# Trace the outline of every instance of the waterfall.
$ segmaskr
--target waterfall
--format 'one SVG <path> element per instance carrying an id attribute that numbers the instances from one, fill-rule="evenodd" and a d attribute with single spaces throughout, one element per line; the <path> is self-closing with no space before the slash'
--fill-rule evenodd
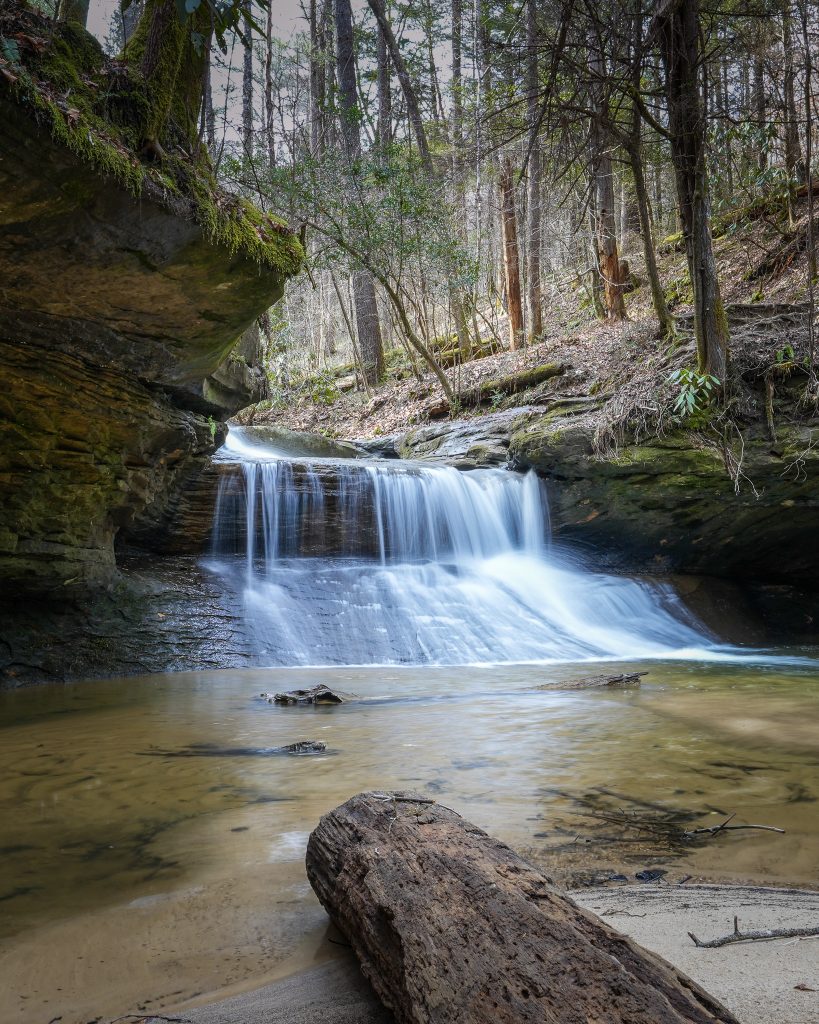
<path id="1" fill-rule="evenodd" d="M 458 470 L 453 467 L 395 461 L 295 459 L 249 441 L 249 433 L 232 431 L 222 457 L 236 464 L 222 467 L 214 523 L 211 565 L 233 581 L 240 593 L 246 623 L 260 663 L 284 665 L 434 663 L 457 664 L 668 656 L 710 644 L 702 629 L 689 617 L 670 586 L 590 572 L 549 547 L 548 503 L 543 485 L 534 473 L 518 474 L 498 469 Z"/>

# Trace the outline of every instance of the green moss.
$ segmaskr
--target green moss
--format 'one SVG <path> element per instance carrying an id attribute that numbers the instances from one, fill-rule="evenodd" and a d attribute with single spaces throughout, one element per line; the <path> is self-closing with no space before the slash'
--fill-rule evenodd
<path id="1" fill-rule="evenodd" d="M 133 37 L 127 44 L 125 56 L 130 68 L 138 68 L 146 77 L 144 88 L 147 101 L 140 142 L 147 140 L 155 144 L 178 131 L 182 142 L 189 144 L 196 139 L 196 115 L 199 108 L 207 51 L 205 45 L 193 46 L 193 37 L 205 39 L 211 29 L 211 14 L 207 4 L 201 3 L 196 12 L 183 22 L 173 4 L 169 7 L 165 0 L 148 0 Z M 159 45 L 153 53 L 146 54 L 148 37 L 155 29 L 154 18 L 160 19 Z"/>
<path id="2" fill-rule="evenodd" d="M 303 260 L 302 246 L 282 222 L 254 207 L 249 201 L 225 193 L 218 187 L 206 150 L 200 148 L 194 157 L 168 156 L 160 163 L 145 163 L 139 156 L 147 125 L 158 115 L 158 101 L 146 99 L 146 88 L 137 71 L 119 64 L 108 68 L 101 47 L 91 35 L 77 25 L 24 23 L 21 27 L 51 40 L 41 52 L 23 52 L 14 70 L 15 82 L 0 79 L 0 92 L 7 90 L 19 107 L 30 112 L 55 140 L 104 178 L 110 178 L 129 193 L 140 197 L 149 183 L 154 186 L 152 198 L 173 202 L 173 213 L 180 214 L 179 200 L 190 200 L 189 214 L 201 227 L 209 241 L 236 256 L 252 260 L 287 277 L 298 272 Z M 93 178 L 85 181 L 79 176 L 66 182 L 64 190 L 68 202 L 79 206 L 95 193 Z M 190 27 L 182 25 L 174 11 L 174 21 L 183 57 L 190 44 Z M 178 56 L 177 76 L 184 73 L 190 85 L 190 67 Z M 186 104 L 191 98 L 184 89 L 174 94 Z M 171 111 L 171 123 L 179 125 L 180 110 Z"/>
<path id="3" fill-rule="evenodd" d="M 680 250 L 684 245 L 683 231 L 680 231 L 669 235 L 662 239 L 658 247 L 659 252 L 665 254 Z"/>
<path id="4" fill-rule="evenodd" d="M 685 275 L 675 279 L 669 284 L 664 293 L 666 303 L 671 310 L 680 305 L 690 305 L 694 302 L 693 291 L 689 277 L 686 273 Z"/>
<path id="5" fill-rule="evenodd" d="M 283 275 L 290 276 L 298 272 L 303 260 L 303 250 L 299 242 L 279 219 L 264 213 L 243 198 L 219 194 L 212 179 L 201 174 L 191 176 L 187 183 L 196 207 L 196 219 L 210 241 L 227 249 L 231 255 L 240 255 L 277 270 Z"/>
<path id="6" fill-rule="evenodd" d="M 100 174 L 114 178 L 121 186 L 134 195 L 139 195 L 143 188 L 146 172 L 134 154 L 108 134 L 109 128 L 102 119 L 78 107 L 63 107 L 49 97 L 30 76 L 22 74 L 16 87 L 18 99 L 30 104 L 40 122 L 45 123 L 54 139 L 89 164 Z"/>

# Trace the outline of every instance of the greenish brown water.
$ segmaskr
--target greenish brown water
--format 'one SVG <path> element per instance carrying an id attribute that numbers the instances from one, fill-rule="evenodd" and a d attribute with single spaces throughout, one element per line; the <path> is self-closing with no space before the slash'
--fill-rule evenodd
<path id="1" fill-rule="evenodd" d="M 165 1005 L 300 966 L 328 954 L 325 919 L 303 876 L 306 837 L 322 813 L 363 789 L 415 788 L 434 796 L 558 873 L 609 868 L 631 874 L 647 866 L 666 866 L 670 878 L 690 875 L 819 885 L 819 675 L 812 662 L 775 662 L 647 663 L 636 667 L 649 672 L 639 690 L 538 691 L 568 677 L 624 668 L 620 665 L 290 669 L 189 673 L 41 688 L 0 695 L 0 810 L 3 871 L 0 886 L 0 974 L 4 979 L 0 1021 L 36 1024 L 61 1014 L 63 1024 Z M 688 849 L 666 850 L 650 843 L 610 844 L 587 814 L 590 808 L 685 812 L 692 826 L 713 825 L 735 812 L 735 821 L 779 826 L 787 833 L 736 832 Z M 281 708 L 257 699 L 260 692 L 320 682 L 360 695 L 362 702 L 328 708 Z M 267 749 L 302 739 L 322 740 L 328 753 L 309 757 L 269 756 Z"/>

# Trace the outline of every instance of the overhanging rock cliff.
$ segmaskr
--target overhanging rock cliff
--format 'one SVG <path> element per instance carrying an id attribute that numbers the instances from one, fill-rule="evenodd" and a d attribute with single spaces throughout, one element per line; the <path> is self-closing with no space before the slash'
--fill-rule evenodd
<path id="1" fill-rule="evenodd" d="M 6 598 L 17 592 L 53 592 L 72 585 L 110 579 L 115 568 L 114 537 L 138 517 L 159 515 L 176 490 L 202 467 L 224 435 L 223 419 L 264 395 L 265 378 L 257 364 L 258 333 L 246 333 L 259 315 L 281 296 L 286 277 L 299 268 L 300 244 L 277 224 L 264 245 L 246 204 L 225 215 L 221 233 L 202 221 L 202 189 L 192 199 L 157 171 L 143 171 L 136 157 L 114 146 L 119 157 L 135 167 L 134 180 L 124 187 L 121 174 L 100 169 L 105 161 L 77 152 L 55 120 L 61 115 L 42 100 L 48 86 L 24 71 L 0 84 L 0 547 L 0 578 Z M 256 243 L 243 245 L 242 231 Z M 79 115 L 69 109 L 66 124 Z"/>

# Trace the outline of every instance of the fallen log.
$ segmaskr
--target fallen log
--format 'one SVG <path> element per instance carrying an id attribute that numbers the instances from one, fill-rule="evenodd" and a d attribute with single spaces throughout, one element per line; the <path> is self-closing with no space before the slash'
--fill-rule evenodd
<path id="1" fill-rule="evenodd" d="M 737 1024 L 733 1015 L 681 972 L 577 906 L 516 853 L 452 811 L 419 794 L 370 792 L 358 795 L 324 816 L 310 837 L 306 860 L 308 877 L 321 902 L 350 943 L 376 992 L 399 1024 L 653 1024 Z"/>
<path id="2" fill-rule="evenodd" d="M 222 747 L 210 743 L 194 744 L 178 750 L 160 749 L 153 749 L 146 752 L 140 752 L 141 756 L 148 756 L 168 758 L 199 757 L 266 757 L 284 755 L 304 756 L 326 752 L 326 745 L 323 741 L 304 740 L 278 747 Z"/>
<path id="3" fill-rule="evenodd" d="M 565 373 L 566 367 L 560 364 L 551 363 L 527 368 L 503 377 L 487 380 L 475 385 L 461 390 L 458 395 L 459 407 L 464 409 L 483 405 L 498 399 L 520 393 Z M 450 414 L 451 408 L 449 401 L 445 397 L 436 396 L 424 405 L 421 410 L 421 416 L 430 419 L 437 419 Z"/>
<path id="4" fill-rule="evenodd" d="M 504 377 L 487 380 L 472 387 L 463 389 L 458 396 L 462 406 L 478 405 L 491 401 L 497 396 L 513 395 L 563 374 L 566 370 L 563 365 L 551 363 L 524 369 Z"/>
<path id="5" fill-rule="evenodd" d="M 698 948 L 718 948 L 731 943 L 761 940 L 768 940 L 782 938 L 795 938 L 819 936 L 819 926 L 815 927 L 768 929 L 756 930 L 741 932 L 738 925 L 738 917 L 734 916 L 734 932 L 708 941 L 699 940 L 691 931 L 687 933 Z"/>

